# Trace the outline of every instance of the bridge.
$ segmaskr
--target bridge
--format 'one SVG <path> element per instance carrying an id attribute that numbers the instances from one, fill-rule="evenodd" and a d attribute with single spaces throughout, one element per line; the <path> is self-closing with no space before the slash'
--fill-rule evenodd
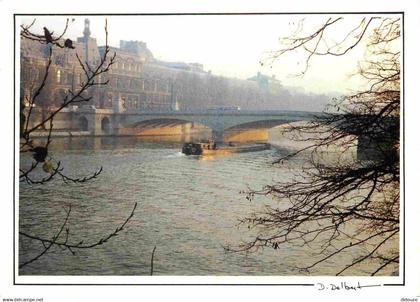
<path id="1" fill-rule="evenodd" d="M 277 125 L 298 121 L 308 121 L 313 119 L 316 114 L 312 112 L 286 111 L 275 110 L 271 111 L 220 110 L 184 111 L 153 112 L 135 111 L 118 112 L 112 109 L 97 109 L 92 107 L 72 109 L 71 116 L 73 128 L 83 131 L 87 131 L 92 135 L 120 135 L 127 133 L 127 129 L 133 129 L 150 125 L 160 125 L 162 126 L 179 125 L 187 123 L 199 124 L 207 127 L 211 129 L 214 137 L 221 138 L 225 131 L 237 127 L 251 125 L 265 125 L 268 127 L 273 127 Z"/>
<path id="2" fill-rule="evenodd" d="M 257 127 L 257 129 L 268 129 L 279 125 L 303 121 L 310 121 L 323 113 L 296 111 L 283 111 L 279 110 L 267 111 L 251 111 L 243 110 L 221 111 L 214 110 L 192 111 L 178 111 L 158 112 L 136 111 L 119 111 L 111 109 L 97 109 L 93 107 L 87 107 L 79 108 L 75 108 L 67 108 L 60 113 L 55 121 L 58 129 L 70 129 L 74 131 L 81 131 L 85 134 L 95 136 L 112 135 L 116 136 L 123 135 L 136 135 L 135 131 L 131 133 L 127 130 L 133 130 L 139 127 L 154 127 L 157 129 L 156 133 L 160 133 L 160 127 L 168 127 L 190 123 L 191 124 L 198 124 L 210 128 L 215 139 L 219 140 L 223 139 L 223 132 L 239 128 L 241 132 L 248 127 Z M 361 159 L 373 159 L 377 157 L 377 152 L 378 142 L 372 140 L 368 137 L 358 137 L 357 156 Z M 398 127 L 399 119 L 390 120 L 390 126 Z"/>

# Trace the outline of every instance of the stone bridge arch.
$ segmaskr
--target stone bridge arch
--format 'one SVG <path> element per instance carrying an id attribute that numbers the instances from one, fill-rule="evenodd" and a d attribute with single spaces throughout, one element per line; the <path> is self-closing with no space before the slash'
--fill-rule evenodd
<path id="1" fill-rule="evenodd" d="M 200 131 L 212 131 L 210 127 L 206 125 L 197 122 L 193 120 L 184 119 L 169 117 L 150 117 L 147 119 L 142 119 L 138 121 L 121 123 L 119 133 L 123 135 L 182 135 L 189 134 Z"/>
<path id="2" fill-rule="evenodd" d="M 103 116 L 101 120 L 101 128 L 102 134 L 107 135 L 111 134 L 111 129 L 112 131 L 111 124 L 110 120 L 108 116 Z"/>
<path id="3" fill-rule="evenodd" d="M 194 127 L 198 125 L 207 127 L 211 129 L 214 137 L 218 138 L 222 137 L 224 131 L 259 124 L 265 124 L 265 127 L 269 127 L 284 123 L 303 120 L 311 120 L 314 113 L 275 111 L 243 111 L 221 112 L 204 111 L 192 112 L 182 112 L 178 111 L 166 112 L 116 112 L 111 109 L 97 109 L 92 106 L 78 109 L 74 114 L 74 121 L 75 129 L 81 129 L 78 120 L 81 116 L 85 116 L 88 125 L 87 130 L 92 135 L 137 135 L 127 129 L 138 127 L 140 125 L 144 125 L 156 123 L 179 125 L 191 125 L 188 127 Z"/>
<path id="4" fill-rule="evenodd" d="M 116 116 L 107 112 L 96 112 L 100 110 L 91 109 L 89 110 L 82 110 L 74 113 L 73 122 L 73 129 L 79 131 L 89 132 L 90 135 L 111 135 L 118 134 L 116 127 Z"/>
<path id="5" fill-rule="evenodd" d="M 158 118 L 152 118 L 139 121 L 135 122 L 131 124 L 126 124 L 125 127 L 130 128 L 135 128 L 147 126 L 152 126 L 150 127 L 157 126 L 157 127 L 162 126 L 169 125 L 169 126 L 173 125 L 177 125 L 191 123 L 197 124 L 197 122 L 190 120 L 174 118 L 167 117 L 163 118 L 162 117 Z"/>
<path id="6" fill-rule="evenodd" d="M 224 131 L 229 131 L 231 130 L 251 128 L 251 127 L 268 129 L 281 125 L 285 124 L 290 123 L 288 120 L 282 119 L 267 119 L 269 120 L 263 119 L 259 119 L 261 120 L 257 120 L 249 122 L 240 123 L 224 129 Z"/>
<path id="7" fill-rule="evenodd" d="M 206 112 L 177 112 L 159 113 L 143 112 L 121 115 L 119 125 L 119 129 L 128 129 L 144 122 L 155 120 L 176 120 L 188 123 L 200 124 L 212 129 L 213 135 L 216 139 L 221 139 L 225 130 L 234 128 L 243 125 L 255 123 L 262 123 L 264 122 L 274 126 L 280 124 L 298 120 L 307 120 L 311 118 L 311 115 L 306 113 L 292 114 L 285 112 L 245 112 L 241 111 L 227 112 Z"/>
<path id="8" fill-rule="evenodd" d="M 222 137 L 224 141 L 236 142 L 257 141 L 268 141 L 269 130 L 272 128 L 289 123 L 289 121 L 282 119 L 272 119 L 268 120 L 259 120 L 240 124 L 224 129 Z"/>
<path id="9" fill-rule="evenodd" d="M 78 121 L 77 128 L 81 131 L 89 131 L 89 120 L 84 116 L 79 116 Z"/>

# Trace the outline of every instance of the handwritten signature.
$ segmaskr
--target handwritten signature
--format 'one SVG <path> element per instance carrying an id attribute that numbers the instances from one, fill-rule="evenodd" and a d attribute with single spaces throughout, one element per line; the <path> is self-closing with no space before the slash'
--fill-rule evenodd
<path id="1" fill-rule="evenodd" d="M 326 290 L 337 291 L 341 290 L 348 291 L 356 291 L 366 287 L 376 287 L 381 285 L 360 285 L 360 282 L 357 282 L 357 286 L 356 284 L 352 284 L 345 282 L 341 282 L 338 284 L 329 283 L 331 284 L 316 283 L 318 290 Z"/>

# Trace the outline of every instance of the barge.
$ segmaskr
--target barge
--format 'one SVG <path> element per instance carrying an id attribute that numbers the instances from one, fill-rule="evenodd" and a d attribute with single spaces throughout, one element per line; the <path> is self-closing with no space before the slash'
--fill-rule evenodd
<path id="1" fill-rule="evenodd" d="M 234 145 L 230 143 L 227 145 L 217 146 L 215 142 L 210 141 L 203 143 L 184 143 L 182 149 L 182 153 L 189 155 L 222 155 L 227 154 L 249 152 L 253 152 L 265 150 L 270 149 L 270 144 L 266 143 L 261 143 L 238 145 Z"/>

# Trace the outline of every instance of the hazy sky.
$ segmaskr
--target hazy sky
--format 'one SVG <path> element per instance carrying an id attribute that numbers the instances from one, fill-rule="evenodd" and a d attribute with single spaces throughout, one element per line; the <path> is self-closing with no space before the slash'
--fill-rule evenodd
<path id="1" fill-rule="evenodd" d="M 331 16 L 297 15 L 234 15 L 210 16 L 206 15 L 184 16 L 108 16 L 109 45 L 118 47 L 120 40 L 138 40 L 146 42 L 148 47 L 158 59 L 169 61 L 199 62 L 203 64 L 205 70 L 210 70 L 215 74 L 246 79 L 260 72 L 270 76 L 275 75 L 284 85 L 289 86 L 299 87 L 309 92 L 344 92 L 348 89 L 354 89 L 358 82 L 349 78 L 355 69 L 364 52 L 363 47 L 357 48 L 344 57 L 333 58 L 329 57 L 315 58 L 307 74 L 302 77 L 294 77 L 290 75 L 299 73 L 302 69 L 302 55 L 291 53 L 278 60 L 271 66 L 261 66 L 259 62 L 267 53 L 280 48 L 279 37 L 288 36 L 295 29 L 300 19 L 305 18 L 303 23 L 308 32 L 316 28 Z M 103 45 L 105 41 L 104 27 L 105 17 L 92 16 L 82 17 L 78 16 L 70 25 L 67 36 L 73 39 L 82 35 L 85 18 L 89 18 L 93 37 L 97 38 L 99 45 Z M 44 25 L 58 33 L 64 26 L 66 17 L 37 17 L 36 27 L 39 31 Z M 331 33 L 332 37 L 340 38 L 347 25 L 357 24 L 362 16 L 346 15 L 342 25 L 335 28 Z M 27 25 L 34 19 L 26 17 L 20 20 Z"/>

